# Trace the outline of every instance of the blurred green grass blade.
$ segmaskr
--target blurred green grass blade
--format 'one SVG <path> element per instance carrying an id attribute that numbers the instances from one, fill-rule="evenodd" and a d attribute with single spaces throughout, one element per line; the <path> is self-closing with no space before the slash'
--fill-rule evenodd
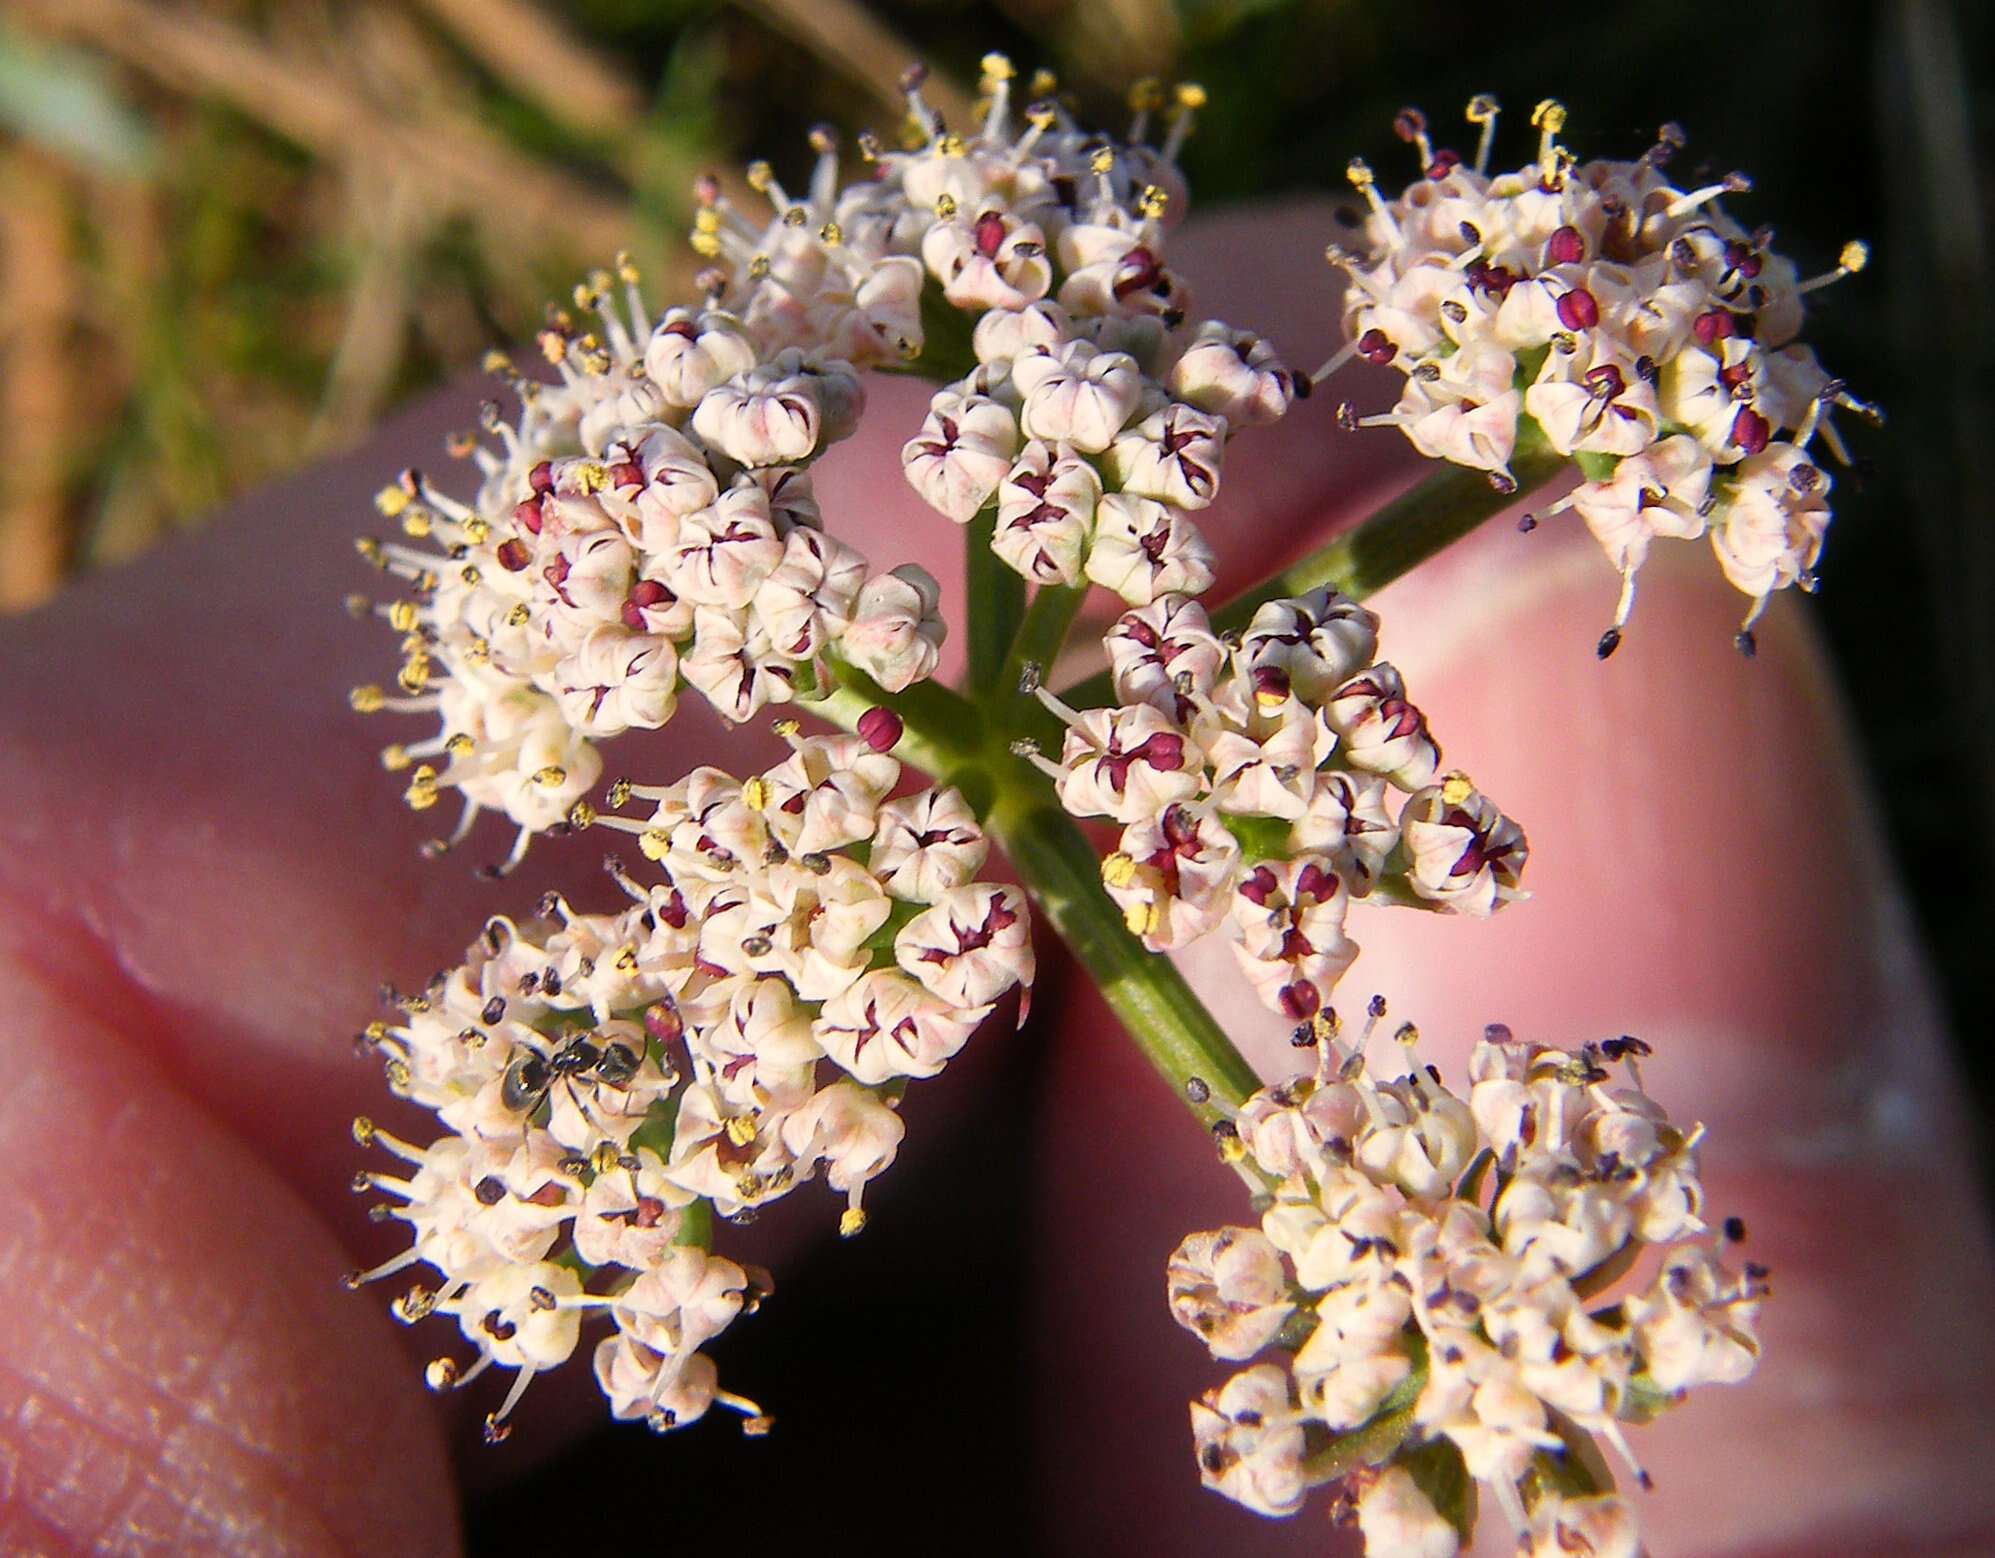
<path id="1" fill-rule="evenodd" d="M 56 153 L 111 175 L 136 177 L 146 175 L 155 163 L 156 143 L 149 124 L 121 98 L 107 76 L 91 59 L 77 52 L 34 43 L 0 25 L 0 124 Z"/>

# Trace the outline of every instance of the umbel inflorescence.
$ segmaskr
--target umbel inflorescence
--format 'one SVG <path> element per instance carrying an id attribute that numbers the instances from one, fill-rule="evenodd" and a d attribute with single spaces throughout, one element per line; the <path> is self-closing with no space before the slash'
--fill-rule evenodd
<path id="1" fill-rule="evenodd" d="M 1512 462 L 1525 449 L 1571 458 L 1585 479 L 1540 518 L 1570 508 L 1584 521 L 1623 578 L 1620 601 L 1598 653 L 1612 653 L 1631 614 L 1636 576 L 1654 540 L 1708 538 L 1725 577 L 1752 601 L 1739 640 L 1750 653 L 1752 628 L 1774 590 L 1810 584 L 1828 524 L 1831 480 L 1809 449 L 1818 438 L 1845 465 L 1849 457 L 1831 415 L 1839 407 L 1877 421 L 1877 408 L 1855 399 L 1800 340 L 1808 295 L 1866 265 L 1866 245 L 1846 243 L 1833 270 L 1805 281 L 1766 228 L 1748 229 L 1726 212 L 1720 197 L 1749 192 L 1751 180 L 1734 172 L 1685 191 L 1667 176 L 1685 137 L 1673 124 L 1636 160 L 1579 162 L 1558 140 L 1567 111 L 1547 99 L 1530 116 L 1540 135 L 1536 159 L 1513 173 L 1489 172 L 1498 112 L 1494 99 L 1476 97 L 1467 112 L 1480 137 L 1473 161 L 1432 145 L 1424 115 L 1405 109 L 1395 127 L 1419 156 L 1419 176 L 1394 200 L 1383 199 L 1370 166 L 1353 160 L 1348 177 L 1370 203 L 1359 246 L 1332 245 L 1331 254 L 1350 281 L 1343 305 L 1348 344 L 1335 362 L 1357 357 L 1404 373 L 1404 392 L 1393 410 L 1346 421 L 1400 427 L 1421 453 L 1480 470 L 1513 488 Z"/>
<path id="2" fill-rule="evenodd" d="M 1033 979 L 1032 906 L 1053 923 L 1141 1046 L 1214 1128 L 1261 1221 L 1188 1239 L 1169 1268 L 1172 1311 L 1241 1372 L 1192 1409 L 1204 1480 L 1261 1513 L 1290 1514 L 1313 1484 L 1334 1483 L 1374 1554 L 1447 1555 L 1467 1539 L 1479 1483 L 1530 1553 L 1635 1552 L 1634 1521 L 1597 1449 L 1696 1386 L 1749 1373 L 1764 1273 L 1731 1274 L 1703 1222 L 1695 1145 L 1641 1090 L 1634 1039 L 1553 1051 L 1490 1031 L 1462 1097 L 1366 1032 L 1345 1046 L 1330 999 L 1358 952 L 1345 921 L 1357 902 L 1485 917 L 1524 898 L 1525 833 L 1439 750 L 1359 597 L 1391 575 L 1344 569 L 1336 542 L 1235 602 L 1211 602 L 1222 466 L 1235 436 L 1293 413 L 1311 388 L 1259 333 L 1202 317 L 1167 248 L 1186 193 L 1174 160 L 1204 93 L 1140 84 L 1127 138 L 1102 137 L 993 54 L 975 124 L 945 125 L 910 72 L 900 149 L 861 137 L 855 175 L 829 129 L 795 190 L 765 164 L 697 186 L 698 297 L 654 310 L 627 260 L 586 280 L 539 334 L 546 375 L 492 363 L 519 404 L 453 448 L 477 467 L 473 492 L 407 470 L 377 500 L 403 534 L 360 551 L 410 587 L 401 599 L 351 603 L 400 635 L 397 685 L 354 689 L 353 707 L 425 715 L 434 728 L 381 754 L 419 812 L 457 794 L 446 852 L 489 810 L 512 826 L 505 876 L 539 836 L 610 830 L 634 839 L 641 864 L 608 863 L 624 901 L 596 910 L 547 894 L 530 917 L 490 919 L 463 959 L 364 1031 L 394 1094 L 440 1122 L 427 1145 L 359 1120 L 356 1137 L 401 1161 L 356 1179 L 412 1242 L 355 1283 L 430 1268 L 394 1301 L 401 1319 L 454 1319 L 463 1342 L 428 1365 L 438 1390 L 512 1371 L 487 1433 L 502 1439 L 528 1382 L 587 1345 L 613 1414 L 669 1430 L 724 1405 L 766 1430 L 762 1407 L 720 1386 L 703 1348 L 773 1285 L 715 1248 L 717 1233 L 817 1177 L 843 1198 L 841 1233 L 864 1228 L 864 1190 L 898 1155 L 906 1084 L 935 1074 Z M 1473 167 L 1433 147 L 1409 114 L 1426 177 L 1371 213 L 1345 309 L 1355 355 L 1408 373 L 1397 421 L 1423 450 L 1521 484 L 1511 467 L 1570 455 L 1587 480 L 1570 498 L 1627 578 L 1612 647 L 1650 537 L 1705 532 L 1754 605 L 1813 566 L 1828 482 L 1805 453 L 1845 395 L 1793 341 L 1807 284 L 1717 209 L 1721 185 L 1680 194 L 1661 180 L 1674 132 L 1637 163 L 1575 166 L 1545 105 L 1539 161 L 1515 176 L 1486 175 L 1494 105 L 1476 102 L 1485 142 Z M 938 386 L 891 472 L 965 533 L 971 604 L 968 688 L 941 688 L 941 590 L 919 565 L 861 557 L 812 491 L 812 462 L 860 426 L 872 370 L 921 373 Z M 1253 990 L 1316 1050 L 1312 1071 L 1264 1088 L 1165 956 L 1210 933 L 1227 937 Z M 745 778 L 706 766 L 604 784 L 603 743 L 667 723 L 688 696 L 737 724 L 773 712 L 790 756 Z M 1048 678 L 1093 588 L 1113 601 L 1102 677 L 1055 691 Z M 1021 886 L 983 876 L 996 841 Z"/>
<path id="3" fill-rule="evenodd" d="M 1322 1014 L 1297 1035 L 1317 1050 L 1314 1069 L 1257 1092 L 1218 1128 L 1223 1153 L 1249 1185 L 1261 1224 L 1193 1234 L 1169 1262 L 1171 1312 L 1220 1359 L 1251 1364 L 1191 1407 L 1198 1466 L 1207 1485 L 1266 1515 L 1294 1515 L 1314 1485 L 1336 1485 L 1335 1513 L 1361 1527 L 1370 1553 L 1448 1558 L 1469 1541 L 1479 1485 L 1505 1513 L 1532 1558 L 1578 1553 L 1630 1558 L 1640 1549 L 1632 1509 L 1615 1495 L 1593 1439 L 1604 1441 L 1648 1484 L 1621 1431 L 1682 1401 L 1694 1386 L 1745 1379 L 1760 1355 L 1755 1324 L 1767 1274 L 1749 1262 L 1737 1273 L 1722 1261 L 1722 1240 L 1745 1236 L 1736 1222 L 1714 1237 L 1706 1227 L 1695 1150 L 1701 1130 L 1676 1127 L 1640 1084 L 1641 1042 L 1624 1037 L 1570 1051 L 1520 1040 L 1493 1026 L 1472 1054 L 1465 1098 L 1418 1061 L 1412 1025 L 1381 1039 L 1385 1002 L 1374 1000 L 1362 1032 L 1347 1047 L 1333 1015 Z"/>

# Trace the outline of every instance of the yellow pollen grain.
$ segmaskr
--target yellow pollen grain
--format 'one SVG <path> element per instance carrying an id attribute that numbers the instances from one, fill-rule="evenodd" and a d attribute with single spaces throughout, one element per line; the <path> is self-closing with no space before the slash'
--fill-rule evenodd
<path id="1" fill-rule="evenodd" d="M 1556 135 L 1563 130 L 1567 121 L 1567 109 L 1560 101 L 1548 98 L 1540 101 L 1533 109 L 1529 121 L 1532 127 Z"/>
<path id="2" fill-rule="evenodd" d="M 1457 771 L 1447 775 L 1444 779 L 1441 792 L 1443 801 L 1450 806 L 1458 806 L 1464 804 L 1475 792 L 1475 788 L 1467 773 Z"/>
<path id="3" fill-rule="evenodd" d="M 472 545 L 482 545 L 490 539 L 491 531 L 490 523 L 482 517 L 474 515 L 466 519 L 462 525 L 462 532 L 465 540 Z"/>
<path id="4" fill-rule="evenodd" d="M 1112 888 L 1126 887 L 1136 879 L 1137 867 L 1134 858 L 1127 853 L 1118 851 L 1105 857 L 1101 866 L 1101 876 L 1105 885 Z"/>
<path id="5" fill-rule="evenodd" d="M 1138 198 L 1138 210 L 1141 215 L 1150 219 L 1160 219 L 1167 209 L 1168 197 L 1167 192 L 1154 184 L 1145 186 Z"/>
<path id="6" fill-rule="evenodd" d="M 1187 81 L 1178 84 L 1175 90 L 1176 101 L 1182 108 L 1195 111 L 1204 108 L 1208 102 L 1208 93 L 1206 88 L 1198 82 Z"/>
<path id="7" fill-rule="evenodd" d="M 646 831 L 638 837 L 641 852 L 648 858 L 655 861 L 664 859 L 669 852 L 670 846 L 670 835 L 663 829 L 654 828 Z"/>
<path id="8" fill-rule="evenodd" d="M 1229 1165 L 1235 1165 L 1243 1161 L 1247 1154 L 1247 1148 L 1243 1140 L 1238 1135 L 1230 1135 L 1221 1140 L 1218 1150 L 1221 1161 Z"/>
<path id="9" fill-rule="evenodd" d="M 867 1215 L 862 1208 L 849 1208 L 840 1216 L 839 1231 L 841 1237 L 849 1238 L 858 1235 L 867 1225 Z M 766 1433 L 768 1428 L 764 1427 L 761 1432 Z"/>
<path id="10" fill-rule="evenodd" d="M 453 757 L 468 757 L 475 749 L 475 742 L 471 736 L 463 732 L 457 732 L 448 737 L 444 746 L 445 752 Z"/>
<path id="11" fill-rule="evenodd" d="M 619 778 L 610 785 L 606 793 L 606 802 L 613 809 L 620 808 L 629 802 L 632 790 L 631 780 Z"/>
<path id="12" fill-rule="evenodd" d="M 1346 175 L 1348 180 L 1355 187 L 1361 190 L 1367 189 L 1375 183 L 1375 176 L 1368 164 L 1361 159 L 1353 159 L 1347 164 Z"/>
<path id="13" fill-rule="evenodd" d="M 742 788 L 742 801 L 751 810 L 759 812 L 766 808 L 770 799 L 770 787 L 766 779 L 757 775 L 745 782 Z"/>
<path id="14" fill-rule="evenodd" d="M 349 705 L 354 712 L 368 714 L 380 711 L 385 705 L 385 692 L 380 686 L 371 684 L 352 688 L 348 696 Z"/>
<path id="15" fill-rule="evenodd" d="M 589 461 L 581 464 L 576 473 L 577 482 L 585 494 L 605 490 L 609 485 L 608 469 L 599 462 Z"/>
<path id="16" fill-rule="evenodd" d="M 404 533 L 412 538 L 423 539 L 431 536 L 433 529 L 433 517 L 428 510 L 418 506 L 411 506 L 402 514 L 401 527 Z"/>
<path id="17" fill-rule="evenodd" d="M 398 517 L 409 507 L 412 500 L 409 494 L 398 486 L 390 485 L 384 487 L 377 492 L 373 500 L 375 508 L 385 517 L 392 519 Z"/>
<path id="18" fill-rule="evenodd" d="M 431 664 L 425 656 L 412 656 L 403 666 L 397 676 L 398 686 L 411 695 L 419 694 L 427 687 Z"/>
<path id="19" fill-rule="evenodd" d="M 415 629 L 418 622 L 418 612 L 414 603 L 407 600 L 398 600 L 390 605 L 387 615 L 388 622 L 396 631 L 406 633 Z"/>
<path id="20" fill-rule="evenodd" d="M 1013 79 L 1016 73 L 1015 68 L 1009 57 L 999 52 L 993 51 L 984 55 L 980 63 L 981 75 L 993 81 L 1007 81 Z"/>
<path id="21" fill-rule="evenodd" d="M 389 1028 L 385 1020 L 375 1019 L 368 1024 L 364 1030 L 365 1037 L 372 1043 L 380 1043 L 388 1036 Z"/>
<path id="22" fill-rule="evenodd" d="M 383 748 L 379 755 L 382 767 L 389 772 L 396 772 L 406 769 L 413 761 L 406 747 L 399 744 L 393 744 Z"/>
<path id="23" fill-rule="evenodd" d="M 578 831 L 585 830 L 594 825 L 598 816 L 597 809 L 586 800 L 577 800 L 568 812 L 567 819 L 571 827 Z"/>
<path id="24" fill-rule="evenodd" d="M 566 769 L 559 765 L 547 765 L 536 771 L 532 776 L 532 782 L 546 788 L 557 788 L 567 781 Z"/>
<path id="25" fill-rule="evenodd" d="M 941 137 L 937 143 L 937 150 L 943 156 L 949 158 L 961 158 L 967 154 L 967 145 L 962 135 L 952 132 Z"/>
<path id="26" fill-rule="evenodd" d="M 690 246 L 699 257 L 707 259 L 716 259 L 722 255 L 722 246 L 717 238 L 711 233 L 695 231 L 689 239 Z"/>
<path id="27" fill-rule="evenodd" d="M 1105 176 L 1113 170 L 1115 156 L 1113 150 L 1107 147 L 1096 148 L 1090 158 L 1090 171 L 1099 176 Z"/>
<path id="28" fill-rule="evenodd" d="M 1844 245 L 1840 252 L 1838 262 L 1841 269 L 1852 274 L 1862 271 L 1869 261 L 1869 246 L 1861 240 L 1852 240 Z"/>
<path id="29" fill-rule="evenodd" d="M 731 1143 L 738 1147 L 745 1147 L 754 1141 L 756 1132 L 754 1122 L 746 1116 L 736 1116 L 728 1119 L 725 1128 L 726 1134 Z"/>

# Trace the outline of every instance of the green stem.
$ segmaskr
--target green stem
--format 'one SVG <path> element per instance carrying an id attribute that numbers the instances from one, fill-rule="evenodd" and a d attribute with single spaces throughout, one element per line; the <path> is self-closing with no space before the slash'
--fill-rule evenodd
<path id="1" fill-rule="evenodd" d="M 1350 529 L 1212 611 L 1213 627 L 1219 631 L 1244 629 L 1261 604 L 1328 585 L 1359 601 L 1388 585 L 1568 469 L 1570 462 L 1549 448 L 1534 422 L 1522 421 L 1511 468 L 1518 484 L 1514 492 L 1497 492 L 1484 473 L 1446 464 Z M 1061 696 L 1080 708 L 1102 706 L 1113 692 L 1105 671 L 1078 683 Z"/>
<path id="2" fill-rule="evenodd" d="M 995 506 L 987 506 L 973 518 L 966 530 L 965 570 L 968 620 L 969 692 L 977 697 L 1002 684 L 1001 673 L 1025 612 L 1024 580 L 990 549 L 996 520 Z"/>
<path id="3" fill-rule="evenodd" d="M 1168 958 L 1150 952 L 1126 929 L 1121 912 L 1102 886 L 1098 856 L 1071 819 L 1044 795 L 1044 781 L 1035 783 L 1036 796 L 1017 783 L 1002 785 L 988 825 L 1036 902 L 1153 1066 L 1181 1098 L 1190 1079 L 1201 1079 L 1210 1090 L 1210 1100 L 1191 1107 L 1208 1124 L 1221 1116 L 1215 1102 L 1233 1110 L 1259 1085 L 1259 1079 Z"/>
<path id="4" fill-rule="evenodd" d="M 1498 492 L 1485 473 L 1447 464 L 1351 529 L 1220 607 L 1211 617 L 1217 631 L 1244 628 L 1260 604 L 1329 585 L 1360 601 L 1462 538 L 1568 468 L 1569 462 L 1549 447 L 1533 421 L 1522 421 L 1510 468 L 1518 486 L 1512 491 Z"/>
<path id="5" fill-rule="evenodd" d="M 1427 1379 L 1427 1360 L 1424 1340 L 1415 1334 L 1408 1339 L 1408 1351 L 1413 1354 L 1413 1366 L 1406 1378 L 1387 1397 L 1376 1414 L 1363 1425 L 1333 1439 L 1307 1456 L 1302 1466 L 1309 1484 L 1318 1486 L 1341 1478 L 1360 1466 L 1380 1464 L 1396 1451 L 1412 1430 L 1416 1409 Z"/>
<path id="6" fill-rule="evenodd" d="M 1074 586 L 1041 585 L 1034 594 L 1004 662 L 1002 673 L 997 685 L 1001 697 L 1015 692 L 1026 665 L 1037 665 L 1043 675 L 1049 675 L 1089 589 L 1086 584 Z"/>

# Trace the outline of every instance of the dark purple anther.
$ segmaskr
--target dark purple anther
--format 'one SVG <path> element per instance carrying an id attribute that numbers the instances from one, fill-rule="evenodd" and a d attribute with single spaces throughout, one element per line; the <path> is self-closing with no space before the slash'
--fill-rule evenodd
<path id="1" fill-rule="evenodd" d="M 1555 230 L 1548 241 L 1546 254 L 1548 263 L 1554 265 L 1580 263 L 1585 257 L 1585 245 L 1583 237 L 1577 228 L 1566 224 Z"/>
<path id="2" fill-rule="evenodd" d="M 532 467 L 529 473 L 529 487 L 537 495 L 544 495 L 553 490 L 553 479 L 550 461 L 543 460 Z"/>
<path id="3" fill-rule="evenodd" d="M 995 260 L 1006 238 L 1006 228 L 1002 216 L 996 212 L 986 211 L 978 217 L 973 228 L 977 251 L 987 260 Z"/>
<path id="4" fill-rule="evenodd" d="M 1391 362 L 1398 352 L 1398 348 L 1381 330 L 1374 328 L 1364 332 L 1357 344 L 1357 354 L 1369 363 L 1382 366 Z"/>
<path id="5" fill-rule="evenodd" d="M 873 707 L 862 714 L 857 723 L 857 732 L 873 752 L 884 753 L 892 749 L 902 737 L 904 726 L 901 717 L 891 710 L 881 707 Z"/>
<path id="6" fill-rule="evenodd" d="M 1321 994 L 1311 982 L 1298 980 L 1283 987 L 1278 998 L 1284 1015 L 1294 1021 L 1305 1021 L 1314 1016 L 1321 1006 Z"/>
<path id="7" fill-rule="evenodd" d="M 496 557 L 502 567 L 511 572 L 520 572 L 527 568 L 531 560 L 531 555 L 525 543 L 515 537 L 500 544 L 496 549 Z"/>
<path id="8" fill-rule="evenodd" d="M 542 499 L 538 497 L 520 502 L 514 509 L 513 516 L 516 523 L 529 532 L 537 535 L 541 532 L 543 521 Z"/>
<path id="9" fill-rule="evenodd" d="M 1556 311 L 1561 323 L 1569 330 L 1581 330 L 1593 328 L 1599 322 L 1599 307 L 1592 294 L 1584 289 L 1577 288 L 1566 293 L 1558 300 Z"/>
<path id="10" fill-rule="evenodd" d="M 1697 316 L 1693 324 L 1693 331 L 1700 344 L 1708 347 L 1735 334 L 1734 316 L 1729 311 L 1713 309 Z"/>
<path id="11" fill-rule="evenodd" d="M 1767 448 L 1771 435 L 1771 427 L 1767 419 L 1748 406 L 1740 409 L 1732 424 L 1730 439 L 1749 455 L 1755 455 Z"/>

